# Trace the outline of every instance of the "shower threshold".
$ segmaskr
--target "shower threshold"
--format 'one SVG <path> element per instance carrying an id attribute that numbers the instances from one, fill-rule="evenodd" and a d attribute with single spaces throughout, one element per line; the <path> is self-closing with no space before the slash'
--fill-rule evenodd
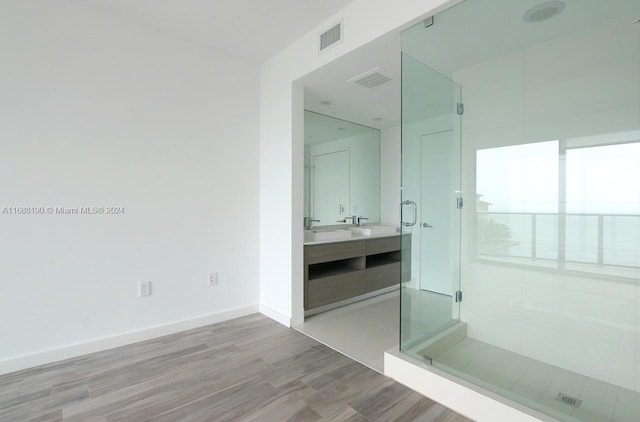
<path id="1" fill-rule="evenodd" d="M 385 374 L 473 419 L 480 421 L 508 420 L 513 421 L 595 421 L 620 422 L 640 419 L 640 393 L 636 392 L 551 365 L 466 337 L 466 326 L 459 325 L 451 328 L 439 338 L 411 349 L 405 354 L 396 349 L 385 353 Z M 496 419 L 496 415 L 501 415 L 502 419 Z"/>

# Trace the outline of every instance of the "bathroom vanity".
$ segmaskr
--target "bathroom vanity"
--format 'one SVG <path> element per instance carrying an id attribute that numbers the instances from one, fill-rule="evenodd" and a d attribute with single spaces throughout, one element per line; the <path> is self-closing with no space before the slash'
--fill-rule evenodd
<path id="1" fill-rule="evenodd" d="M 324 241 L 306 242 L 304 248 L 304 301 L 305 317 L 394 290 L 399 286 L 401 275 L 401 244 L 403 237 L 398 233 L 390 235 L 370 236 L 355 234 L 352 238 L 336 241 Z M 406 241 L 405 245 L 410 245 L 410 241 Z"/>

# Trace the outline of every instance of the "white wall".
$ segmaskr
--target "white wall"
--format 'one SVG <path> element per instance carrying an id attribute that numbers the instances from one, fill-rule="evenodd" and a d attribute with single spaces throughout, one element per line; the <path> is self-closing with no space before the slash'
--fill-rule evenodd
<path id="1" fill-rule="evenodd" d="M 401 178 L 401 130 L 400 125 L 388 128 L 382 129 L 380 135 L 380 219 L 381 223 L 398 227 L 400 226 Z"/>
<path id="2" fill-rule="evenodd" d="M 0 215 L 0 372 L 7 371 L 168 331 L 157 326 L 183 327 L 258 310 L 258 209 L 258 67 L 110 17 L 96 14 L 71 1 L 30 2 L 10 0 L 0 6 L 0 207 L 23 206 L 121 206 L 126 210 L 124 215 Z M 138 298 L 138 282 L 153 281 L 152 297 Z M 207 272 L 219 271 L 219 286 L 207 287 Z M 117 336 L 141 330 L 140 335 Z"/>
<path id="3" fill-rule="evenodd" d="M 261 293 L 260 299 L 262 311 L 287 325 L 293 316 L 293 323 L 302 321 L 302 245 L 303 169 L 302 87 L 295 83 L 297 79 L 344 54 L 388 32 L 407 27 L 431 11 L 435 12 L 458 1 L 434 0 L 404 0 L 393 2 L 382 0 L 356 0 L 333 17 L 329 19 L 261 65 L 260 75 L 260 191 L 261 199 L 260 236 L 260 271 Z M 341 18 L 344 22 L 344 42 L 321 54 L 317 51 L 317 35 Z"/>

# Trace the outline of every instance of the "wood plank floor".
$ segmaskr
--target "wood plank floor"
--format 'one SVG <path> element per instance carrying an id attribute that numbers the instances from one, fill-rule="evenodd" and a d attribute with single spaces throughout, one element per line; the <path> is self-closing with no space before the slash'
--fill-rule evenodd
<path id="1" fill-rule="evenodd" d="M 211 421 L 418 421 L 463 422 L 467 419 L 296 331 L 285 327 L 259 314 L 225 322 L 10 374 L 0 376 L 0 421 Z"/>

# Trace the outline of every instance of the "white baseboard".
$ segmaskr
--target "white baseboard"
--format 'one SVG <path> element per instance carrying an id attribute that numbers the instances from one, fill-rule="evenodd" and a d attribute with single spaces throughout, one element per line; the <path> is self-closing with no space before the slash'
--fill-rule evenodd
<path id="1" fill-rule="evenodd" d="M 291 327 L 291 317 L 285 315 L 263 304 L 260 304 L 260 313 L 287 327 Z"/>
<path id="2" fill-rule="evenodd" d="M 120 334 L 91 340 L 86 342 L 74 344 L 31 354 L 18 356 L 0 361 L 0 375 L 59 361 L 142 341 L 186 330 L 217 323 L 259 312 L 257 305 L 251 305 L 189 319 Z"/>

